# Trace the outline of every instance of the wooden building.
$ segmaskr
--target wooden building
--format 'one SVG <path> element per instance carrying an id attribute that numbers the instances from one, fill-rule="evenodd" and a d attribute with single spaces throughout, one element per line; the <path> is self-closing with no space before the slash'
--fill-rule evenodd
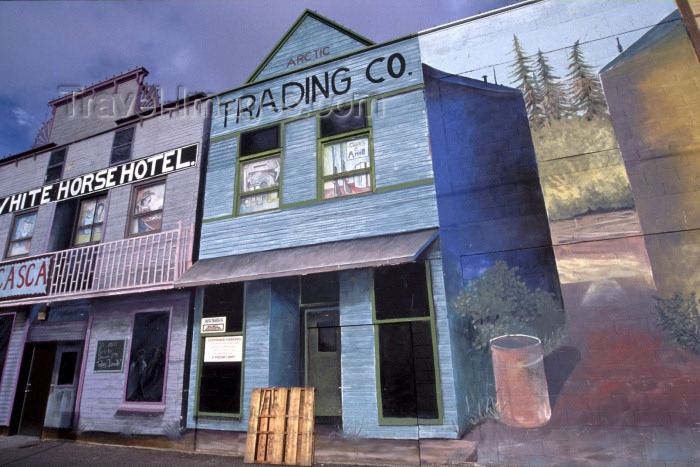
<path id="1" fill-rule="evenodd" d="M 528 249 L 526 263 L 538 259 L 528 272 L 539 285 L 558 291 L 550 239 L 523 100 L 520 91 L 472 79 L 448 75 L 422 65 L 417 35 L 377 45 L 315 13 L 305 11 L 244 86 L 214 96 L 210 154 L 206 177 L 199 261 L 175 283 L 197 287 L 187 424 L 192 429 L 246 431 L 252 388 L 276 386 L 312 386 L 316 388 L 316 420 L 357 436 L 383 438 L 456 438 L 468 424 L 466 368 L 455 368 L 463 351 L 464 330 L 454 318 L 454 300 L 463 283 L 459 256 L 468 251 L 503 256 L 504 251 Z M 463 204 L 491 186 L 468 183 L 467 170 L 485 173 L 488 165 L 503 186 L 513 184 L 528 201 L 487 220 L 462 215 Z M 496 112 L 488 119 L 462 112 L 462 103 Z M 489 149 L 487 142 L 512 139 L 507 160 L 500 148 Z M 455 129 L 470 127 L 474 138 L 458 138 Z M 502 232 L 500 236 L 478 230 L 485 224 Z M 477 384 L 488 387 L 488 378 Z"/>
<path id="2" fill-rule="evenodd" d="M 188 331 L 192 294 L 189 290 L 174 290 L 174 283 L 192 263 L 195 218 L 198 207 L 198 184 L 208 120 L 204 95 L 190 96 L 168 104 L 159 103 L 157 88 L 146 84 L 147 69 L 138 68 L 50 101 L 51 115 L 32 149 L 0 161 L 0 236 L 3 256 L 0 265 L 0 431 L 11 434 L 78 435 L 86 433 L 106 433 L 167 435 L 181 431 L 182 402 L 188 387 L 186 372 Z"/>

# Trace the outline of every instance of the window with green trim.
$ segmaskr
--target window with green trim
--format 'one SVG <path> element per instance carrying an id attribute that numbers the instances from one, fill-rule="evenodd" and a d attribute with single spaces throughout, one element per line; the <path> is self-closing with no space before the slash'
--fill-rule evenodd
<path id="1" fill-rule="evenodd" d="M 279 187 L 281 164 L 280 137 L 279 125 L 247 132 L 241 134 L 239 143 L 237 209 L 239 215 L 279 208 Z"/>
<path id="2" fill-rule="evenodd" d="M 240 416 L 242 403 L 243 327 L 244 286 L 242 282 L 207 286 L 203 289 L 202 318 L 206 332 L 200 335 L 200 360 L 197 405 L 198 414 Z M 212 327 L 207 329 L 207 322 L 216 323 L 218 328 Z"/>
<path id="3" fill-rule="evenodd" d="M 374 269 L 374 305 L 377 343 L 378 383 L 380 414 L 380 424 L 408 424 L 437 422 L 441 417 L 440 389 L 436 356 L 435 334 L 428 268 L 427 264 L 418 262 Z"/>
<path id="4" fill-rule="evenodd" d="M 370 147 L 370 136 L 367 123 L 366 108 L 365 104 L 356 104 L 340 109 L 334 109 L 319 117 L 320 127 L 320 144 L 321 160 L 320 165 L 322 184 L 322 198 L 328 199 L 370 192 L 372 191 L 372 159 Z"/>

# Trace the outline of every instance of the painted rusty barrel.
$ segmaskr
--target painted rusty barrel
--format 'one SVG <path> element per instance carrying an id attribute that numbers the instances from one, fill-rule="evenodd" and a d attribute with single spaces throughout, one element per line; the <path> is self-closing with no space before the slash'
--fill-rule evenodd
<path id="1" fill-rule="evenodd" d="M 497 408 L 501 422 L 513 427 L 538 427 L 546 423 L 551 418 L 548 390 L 544 369 L 541 341 L 536 337 L 518 334 L 496 337 L 490 341 L 497 396 Z"/>

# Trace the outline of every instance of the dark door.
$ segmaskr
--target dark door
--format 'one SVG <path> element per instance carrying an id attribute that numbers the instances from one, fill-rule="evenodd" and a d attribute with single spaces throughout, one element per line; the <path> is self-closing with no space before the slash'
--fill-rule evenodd
<path id="1" fill-rule="evenodd" d="M 15 402 L 13 421 L 10 432 L 22 435 L 40 436 L 44 425 L 44 420 L 53 372 L 56 348 L 55 344 L 30 344 L 26 346 L 22 362 L 23 370 L 20 375 Z"/>
<path id="2" fill-rule="evenodd" d="M 341 349 L 339 319 L 339 310 L 326 310 L 322 311 L 307 311 L 306 316 L 306 386 L 316 388 L 315 399 L 315 412 L 318 421 L 338 424 L 342 414 L 341 377 Z"/>

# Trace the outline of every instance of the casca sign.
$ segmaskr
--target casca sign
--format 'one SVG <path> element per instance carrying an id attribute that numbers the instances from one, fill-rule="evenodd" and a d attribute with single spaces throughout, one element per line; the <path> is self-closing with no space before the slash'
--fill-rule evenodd
<path id="1" fill-rule="evenodd" d="M 0 300 L 15 299 L 30 296 L 40 296 L 47 295 L 49 290 L 52 261 L 52 256 L 43 256 L 24 260 L 4 263 L 0 263 Z"/>

